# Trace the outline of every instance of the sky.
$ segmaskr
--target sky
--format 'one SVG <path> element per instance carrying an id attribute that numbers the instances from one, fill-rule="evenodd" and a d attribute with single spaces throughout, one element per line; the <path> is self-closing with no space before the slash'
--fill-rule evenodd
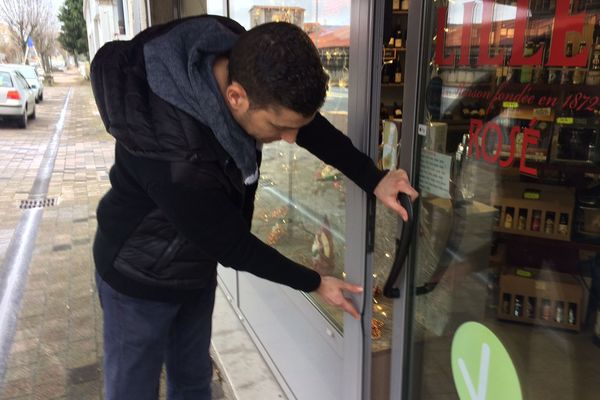
<path id="1" fill-rule="evenodd" d="M 305 9 L 305 22 L 314 22 L 316 13 L 318 10 L 318 21 L 323 25 L 350 25 L 350 6 L 351 0 L 230 0 L 231 17 L 243 25 L 249 28 L 249 9 L 254 5 L 277 5 L 301 7 Z M 65 0 L 51 0 L 56 15 Z"/>
<path id="2" fill-rule="evenodd" d="M 288 6 L 301 7 L 305 9 L 304 22 L 315 22 L 315 16 L 318 11 L 318 21 L 323 25 L 350 25 L 350 6 L 351 0 L 230 0 L 230 5 L 231 17 L 247 28 L 249 28 L 249 10 L 254 5 L 267 5 Z"/>
<path id="3" fill-rule="evenodd" d="M 64 2 L 64 0 L 52 0 L 53 10 L 54 8 L 55 15 L 58 15 L 58 11 Z"/>

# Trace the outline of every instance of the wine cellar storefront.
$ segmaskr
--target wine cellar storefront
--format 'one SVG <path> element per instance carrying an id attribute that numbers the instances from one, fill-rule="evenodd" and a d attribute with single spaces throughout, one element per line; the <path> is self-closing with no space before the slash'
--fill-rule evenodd
<path id="1" fill-rule="evenodd" d="M 421 195 L 407 224 L 372 199 L 335 170 L 296 145 L 276 143 L 263 146 L 261 175 L 252 232 L 287 256 L 326 275 L 341 277 L 365 287 L 364 295 L 352 299 L 363 315 L 360 322 L 327 306 L 315 296 L 290 290 L 231 269 L 220 269 L 219 282 L 290 398 L 317 400 L 484 399 L 598 399 L 600 377 L 600 0 L 428 0 L 371 0 L 253 1 L 229 0 L 217 13 L 228 15 L 248 28 L 266 21 L 289 21 L 303 28 L 314 42 L 331 79 L 322 113 L 383 169 L 404 168 Z"/>

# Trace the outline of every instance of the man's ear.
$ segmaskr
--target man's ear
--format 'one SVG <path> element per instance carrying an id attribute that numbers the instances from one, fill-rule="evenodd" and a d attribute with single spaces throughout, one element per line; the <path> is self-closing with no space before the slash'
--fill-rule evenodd
<path id="1" fill-rule="evenodd" d="M 247 111 L 249 107 L 249 100 L 246 92 L 244 88 L 237 82 L 234 81 L 226 87 L 226 99 L 230 107 L 234 111 L 243 113 Z"/>

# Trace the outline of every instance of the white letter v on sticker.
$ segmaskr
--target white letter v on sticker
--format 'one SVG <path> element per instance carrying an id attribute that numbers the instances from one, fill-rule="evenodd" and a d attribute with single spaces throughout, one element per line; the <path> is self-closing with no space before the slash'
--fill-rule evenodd
<path id="1" fill-rule="evenodd" d="M 464 360 L 461 358 L 458 359 L 458 364 L 469 393 L 472 400 L 486 400 L 487 386 L 489 373 L 490 351 L 489 347 L 486 343 L 482 343 L 482 349 L 480 363 L 479 375 L 477 393 L 475 390 L 472 379 L 467 370 Z"/>

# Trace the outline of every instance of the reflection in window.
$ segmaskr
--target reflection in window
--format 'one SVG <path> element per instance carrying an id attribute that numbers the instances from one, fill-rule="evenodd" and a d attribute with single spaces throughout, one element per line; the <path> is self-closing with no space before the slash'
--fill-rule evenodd
<path id="1" fill-rule="evenodd" d="M 116 10 L 117 30 L 118 34 L 123 35 L 127 34 L 126 33 L 125 23 L 124 8 L 123 0 L 117 0 L 115 6 Z"/>
<path id="2" fill-rule="evenodd" d="M 263 146 L 260 187 L 256 197 L 253 225 L 253 232 L 264 241 L 273 246 L 288 257 L 323 274 L 344 278 L 345 232 L 345 183 L 340 172 L 322 162 L 300 147 L 281 142 Z M 347 132 L 348 86 L 348 73 L 350 37 L 350 0 L 314 1 L 286 1 L 284 5 L 276 2 L 266 5 L 262 2 L 234 1 L 230 3 L 231 17 L 248 29 L 267 22 L 289 22 L 302 28 L 310 37 L 317 48 L 324 67 L 330 77 L 329 88 L 326 100 L 320 112 L 343 132 Z M 342 312 L 320 303 L 318 297 L 311 299 L 341 331 L 343 318 Z"/>
<path id="3" fill-rule="evenodd" d="M 190 16 L 206 14 L 207 12 L 207 0 L 149 0 L 152 25 L 162 24 L 173 20 Z M 212 0 L 211 10 L 213 14 L 224 15 L 223 6 L 222 2 L 220 3 L 220 7 L 215 4 L 216 2 Z"/>

